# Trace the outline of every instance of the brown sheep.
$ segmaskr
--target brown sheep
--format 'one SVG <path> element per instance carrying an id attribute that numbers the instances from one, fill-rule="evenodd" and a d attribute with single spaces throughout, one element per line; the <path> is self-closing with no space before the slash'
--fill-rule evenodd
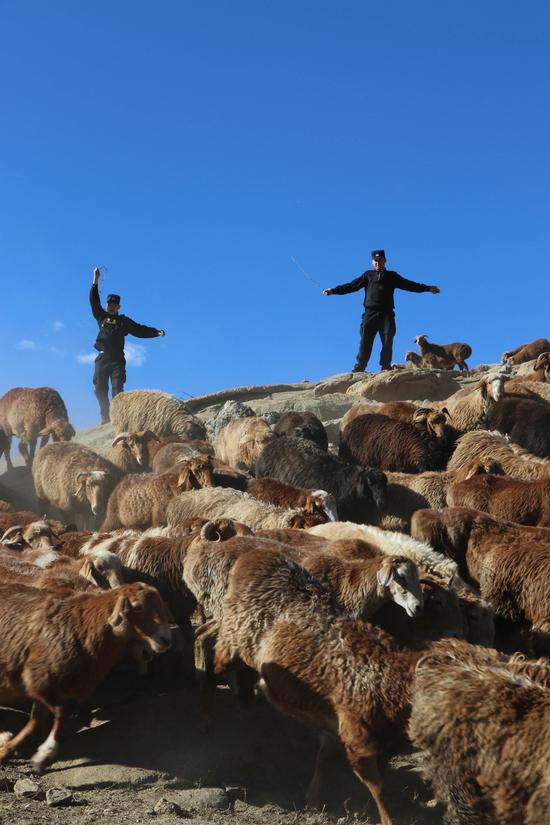
<path id="1" fill-rule="evenodd" d="M 392 401 L 380 405 L 368 404 L 357 404 L 353 406 L 345 413 L 340 422 L 339 427 L 341 433 L 356 417 L 367 414 L 381 414 L 394 419 L 407 421 L 411 422 L 418 410 L 418 406 L 412 402 L 404 401 Z"/>
<path id="2" fill-rule="evenodd" d="M 35 711 L 23 729 L 13 737 L 3 735 L 0 750 L 0 760 L 4 763 L 53 716 L 52 730 L 33 756 L 33 767 L 40 772 L 56 758 L 63 726 L 75 704 L 89 715 L 90 702 L 97 687 L 135 641 L 146 644 L 154 654 L 162 652 L 170 646 L 170 616 L 156 589 L 140 584 L 129 584 L 115 590 L 98 593 L 81 593 L 62 599 L 21 585 L 0 587 L 0 622 L 5 635 L 0 651 L 0 703 L 34 701 Z"/>
<path id="3" fill-rule="evenodd" d="M 412 529 L 414 537 L 431 540 L 435 546 L 457 562 L 461 575 L 467 577 L 479 588 L 482 598 L 492 605 L 498 617 L 530 629 L 532 643 L 537 651 L 550 653 L 550 530 L 523 528 L 493 519 L 471 509 L 450 508 L 442 511 L 421 510 L 413 516 Z"/>
<path id="4" fill-rule="evenodd" d="M 341 434 L 339 456 L 345 460 L 356 462 L 364 466 L 375 467 L 385 470 L 414 473 L 445 468 L 453 444 L 455 431 L 448 426 L 445 414 L 437 412 L 428 414 L 425 425 L 416 426 L 412 423 L 393 419 L 382 415 L 363 415 L 354 419 Z"/>
<path id="5" fill-rule="evenodd" d="M 167 506 L 178 493 L 207 486 L 213 486 L 212 467 L 212 460 L 210 456 L 199 456 L 181 463 L 159 475 L 151 474 L 137 474 L 124 477 L 115 488 L 110 496 L 101 530 L 106 532 L 120 528 L 134 528 L 143 529 L 151 526 L 155 527 L 165 523 Z"/>
<path id="6" fill-rule="evenodd" d="M 298 488 L 270 478 L 262 478 L 260 479 L 252 479 L 247 483 L 246 492 L 254 498 L 276 506 L 287 509 L 299 508 L 307 513 L 318 514 L 332 521 L 337 521 L 337 513 L 336 502 L 333 496 L 325 491 L 319 490 L 309 490 Z"/>
<path id="7" fill-rule="evenodd" d="M 45 509 L 52 507 L 63 512 L 68 519 L 84 526 L 95 527 L 97 521 L 103 514 L 109 496 L 120 477 L 120 470 L 104 458 L 82 444 L 74 443 L 53 443 L 40 448 L 33 463 L 32 471 L 36 494 Z"/>
<path id="8" fill-rule="evenodd" d="M 486 512 L 503 520 L 534 526 L 550 527 L 550 479 L 542 479 L 529 481 L 488 474 L 482 474 L 451 485 L 447 495 L 448 507 L 471 507 Z"/>
<path id="9" fill-rule="evenodd" d="M 9 443 L 4 449 L 8 466 L 12 465 L 9 456 L 11 439 L 13 435 L 20 439 L 19 449 L 27 464 L 32 464 L 36 448 L 37 438 L 41 437 L 41 448 L 45 445 L 50 437 L 55 441 L 69 441 L 76 433 L 69 421 L 66 407 L 58 391 L 48 387 L 40 388 L 14 388 L 0 398 L 0 424 Z"/>
<path id="10" fill-rule="evenodd" d="M 218 435 L 216 450 L 218 457 L 226 464 L 237 469 L 246 470 L 253 470 L 256 460 L 267 442 L 276 437 L 269 425 L 262 419 L 255 417 L 235 418 L 221 429 Z"/>
<path id="11" fill-rule="evenodd" d="M 471 823 L 509 825 L 539 825 L 550 820 L 550 736 L 550 690 L 544 686 L 544 678 L 550 678 L 550 671 L 541 662 L 539 669 L 542 679 L 533 680 L 517 671 L 513 665 L 496 661 L 488 663 L 462 661 L 450 651 L 425 656 L 417 665 L 412 694 L 413 698 L 409 732 L 413 744 L 423 752 L 421 767 L 425 778 L 431 782 L 436 799 L 446 806 L 445 824 Z"/>
<path id="12" fill-rule="evenodd" d="M 324 451 L 328 451 L 328 437 L 325 429 L 319 418 L 314 414 L 308 411 L 301 412 L 297 411 L 289 411 L 282 414 L 277 422 L 273 430 L 276 435 L 307 438 L 315 442 Z"/>
<path id="13" fill-rule="evenodd" d="M 150 469 L 149 457 L 150 453 L 150 445 L 154 442 L 160 444 L 160 439 L 150 429 L 138 432 L 126 433 L 119 433 L 112 442 L 111 447 L 106 454 L 107 458 L 124 473 L 132 473 L 145 472 Z"/>
<path id="14" fill-rule="evenodd" d="M 428 365 L 424 363 L 423 357 L 419 354 L 413 351 L 407 351 L 405 355 L 405 361 L 412 364 L 414 368 L 418 369 Z"/>
<path id="15" fill-rule="evenodd" d="M 455 364 L 462 370 L 469 370 L 465 359 L 470 357 L 472 353 L 471 346 L 465 343 L 456 342 L 447 344 L 440 344 L 428 343 L 426 335 L 420 335 L 415 337 L 414 341 L 419 346 L 424 364 L 432 367 L 448 369 L 452 369 Z"/>
<path id="16" fill-rule="evenodd" d="M 180 460 L 184 460 L 199 455 L 214 455 L 214 449 L 208 441 L 192 440 L 185 442 L 170 442 L 162 445 L 155 454 L 152 460 L 152 469 L 154 473 L 159 474 L 169 469 L 177 464 Z"/>
<path id="17" fill-rule="evenodd" d="M 454 471 L 464 467 L 474 461 L 486 462 L 493 460 L 497 462 L 506 476 L 528 480 L 550 478 L 550 460 L 537 457 L 510 441 L 508 437 L 485 430 L 478 430 L 466 433 L 457 440 L 454 452 L 448 463 L 448 471 Z"/>
<path id="18" fill-rule="evenodd" d="M 539 338 L 527 344 L 524 344 L 511 351 L 503 353 L 502 358 L 502 363 L 510 362 L 511 364 L 516 365 L 535 359 L 544 352 L 550 351 L 550 341 L 543 338 Z"/>
<path id="19" fill-rule="evenodd" d="M 367 786 L 377 806 L 381 824 L 391 825 L 391 819 L 382 799 L 382 783 L 378 767 L 378 751 L 405 732 L 410 705 L 410 685 L 420 652 L 398 650 L 388 634 L 361 621 L 345 617 L 332 603 L 329 593 L 305 570 L 274 549 L 246 553 L 236 560 L 229 576 L 229 585 L 224 600 L 215 651 L 215 669 L 218 675 L 236 674 L 243 681 L 255 673 L 264 680 L 267 697 L 279 710 L 313 723 L 332 736 L 337 732 L 354 772 Z M 309 801 L 318 801 L 320 781 L 316 771 L 309 789 Z"/>

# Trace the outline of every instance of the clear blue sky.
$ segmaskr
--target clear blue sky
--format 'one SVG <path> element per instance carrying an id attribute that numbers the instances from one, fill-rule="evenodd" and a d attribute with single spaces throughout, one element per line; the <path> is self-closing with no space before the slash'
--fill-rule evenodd
<path id="1" fill-rule="evenodd" d="M 149 0 L 0 0 L 0 61 L 2 126 L 0 136 L 1 393 L 13 386 L 53 385 L 64 394 L 73 422 L 82 427 L 98 420 L 88 357 L 97 331 L 87 303 L 93 265 L 109 266 L 103 290 L 122 293 L 122 310 L 139 322 L 167 329 L 167 338 L 133 342 L 127 388 L 152 387 L 193 395 L 235 385 L 313 379 L 350 369 L 356 352 L 363 294 L 324 298 L 290 261 L 293 254 L 324 288 L 352 279 L 370 265 L 370 249 L 386 247 L 389 265 L 405 276 L 441 286 L 440 296 L 398 293 L 394 360 L 401 360 L 414 335 L 426 333 L 435 341 L 468 340 L 474 348 L 472 363 L 498 360 L 503 350 L 542 335 L 549 337 L 549 116 L 548 101 L 550 6 L 545 2 L 454 2 L 279 0 Z M 378 369 L 378 342 L 370 366 Z"/>

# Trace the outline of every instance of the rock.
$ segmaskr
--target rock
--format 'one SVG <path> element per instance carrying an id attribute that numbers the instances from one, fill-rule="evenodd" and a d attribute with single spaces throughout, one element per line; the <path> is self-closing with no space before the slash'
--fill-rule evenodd
<path id="1" fill-rule="evenodd" d="M 201 811 L 213 810 L 224 811 L 231 807 L 232 800 L 223 788 L 197 788 L 193 789 L 179 791 L 178 796 L 185 808 L 195 811 Z"/>
<path id="2" fill-rule="evenodd" d="M 251 417 L 256 415 L 253 409 L 249 406 L 239 401 L 231 400 L 227 400 L 217 414 L 211 421 L 207 422 L 207 431 L 209 439 L 215 445 L 220 430 L 236 418 L 245 417 Z"/>
<path id="3" fill-rule="evenodd" d="M 46 802 L 49 807 L 58 807 L 70 805 L 74 803 L 74 797 L 68 789 L 63 787 L 55 787 L 47 789 L 46 793 Z"/>
<path id="4" fill-rule="evenodd" d="M 336 448 L 339 445 L 340 431 L 339 427 L 341 418 L 336 419 L 328 420 L 324 422 L 324 426 L 328 436 L 329 444 L 333 444 Z"/>
<path id="5" fill-rule="evenodd" d="M 427 370 L 387 371 L 373 375 L 362 381 L 356 382 L 349 387 L 346 393 L 346 397 L 351 400 L 364 399 L 386 402 L 396 400 L 409 400 L 414 401 L 428 398 L 433 401 L 446 399 L 460 388 L 460 383 L 449 371 Z"/>
<path id="6" fill-rule="evenodd" d="M 43 795 L 43 792 L 41 788 L 33 779 L 23 778 L 16 781 L 13 790 L 17 797 L 24 798 L 31 798 L 35 799 Z"/>
<path id="7" fill-rule="evenodd" d="M 364 373 L 353 373 L 349 372 L 330 377 L 318 383 L 313 392 L 315 397 L 319 397 L 336 393 L 345 394 L 348 388 L 353 384 L 359 381 L 363 381 L 370 374 Z"/>
<path id="8" fill-rule="evenodd" d="M 156 815 L 169 815 L 179 817 L 189 817 L 189 813 L 183 809 L 176 803 L 162 796 L 155 805 L 153 810 Z"/>

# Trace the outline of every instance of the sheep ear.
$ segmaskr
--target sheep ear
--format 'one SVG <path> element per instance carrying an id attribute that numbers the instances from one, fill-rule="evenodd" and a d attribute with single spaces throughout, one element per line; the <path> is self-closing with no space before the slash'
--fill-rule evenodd
<path id="1" fill-rule="evenodd" d="M 391 564 L 384 563 L 382 567 L 377 571 L 377 595 L 381 597 L 384 593 L 384 590 L 388 587 L 393 575 L 393 570 Z"/>
<path id="2" fill-rule="evenodd" d="M 143 432 L 142 437 L 144 440 L 153 440 L 159 443 L 160 443 L 160 439 L 154 432 L 150 430 L 147 430 Z"/>
<path id="3" fill-rule="evenodd" d="M 80 576 L 81 576 L 90 582 L 95 586 L 99 586 L 96 576 L 96 571 L 92 562 L 90 559 L 86 559 L 84 563 L 80 569 Z"/>
<path id="4" fill-rule="evenodd" d="M 119 597 L 112 613 L 108 621 L 109 625 L 114 629 L 119 628 L 124 624 L 131 609 L 131 605 L 129 599 L 126 597 Z"/>

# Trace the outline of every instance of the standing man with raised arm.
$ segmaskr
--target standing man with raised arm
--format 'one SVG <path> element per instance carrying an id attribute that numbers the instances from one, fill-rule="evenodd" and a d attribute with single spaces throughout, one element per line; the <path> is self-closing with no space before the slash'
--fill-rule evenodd
<path id="1" fill-rule="evenodd" d="M 402 277 L 396 272 L 386 269 L 386 259 L 384 250 L 373 250 L 372 255 L 373 270 L 368 270 L 353 281 L 322 291 L 326 295 L 351 293 L 365 288 L 364 313 L 361 320 L 359 349 L 352 372 L 363 372 L 368 364 L 376 334 L 380 335 L 382 346 L 380 358 L 381 370 L 391 369 L 393 339 L 396 331 L 394 307 L 394 290 L 399 289 L 411 292 L 430 292 L 436 295 L 441 290 L 436 286 L 430 286 L 412 281 Z"/>
<path id="2" fill-rule="evenodd" d="M 106 311 L 101 305 L 98 288 L 100 272 L 96 266 L 93 275 L 93 283 L 90 293 L 90 303 L 93 315 L 99 325 L 99 331 L 94 347 L 100 353 L 95 360 L 95 369 L 93 381 L 95 388 L 95 394 L 99 402 L 102 424 L 109 422 L 109 406 L 108 384 L 110 378 L 112 398 L 122 391 L 126 378 L 124 348 L 124 337 L 129 334 L 139 338 L 163 337 L 166 331 L 139 324 L 126 316 L 119 314 L 120 296 L 112 293 L 107 296 Z"/>

